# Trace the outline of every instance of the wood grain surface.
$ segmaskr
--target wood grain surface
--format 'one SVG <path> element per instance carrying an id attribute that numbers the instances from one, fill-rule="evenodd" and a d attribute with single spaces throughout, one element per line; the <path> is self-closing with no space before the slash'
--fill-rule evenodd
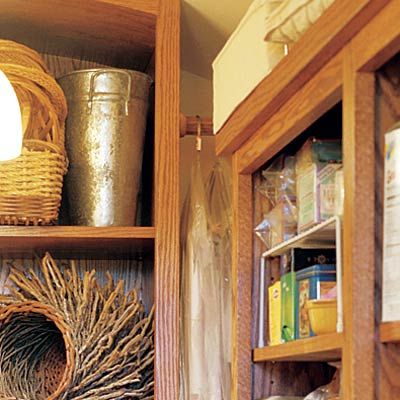
<path id="1" fill-rule="evenodd" d="M 343 388 L 342 398 L 346 400 L 400 400 L 400 345 L 397 341 L 398 323 L 381 325 L 382 201 L 383 145 L 383 135 L 395 121 L 400 120 L 399 71 L 400 32 L 397 21 L 400 15 L 399 1 L 348 2 L 346 7 L 363 8 L 354 18 L 345 12 L 335 18 L 337 23 L 339 19 L 351 21 L 347 27 L 352 30 L 340 34 L 349 37 L 338 43 L 337 51 L 329 56 L 325 53 L 332 51 L 329 40 L 320 48 L 326 58 L 315 71 L 307 50 L 301 53 L 305 60 L 298 59 L 297 76 L 301 76 L 302 66 L 311 74 L 296 88 L 294 82 L 283 84 L 281 91 L 273 92 L 287 76 L 282 71 L 289 72 L 289 65 L 295 58 L 292 52 L 265 81 L 261 83 L 244 103 L 239 107 L 223 130 L 231 134 L 219 138 L 219 152 L 236 152 L 236 174 L 241 179 L 254 171 L 296 137 L 320 114 L 326 112 L 323 92 L 315 103 L 309 98 L 319 91 L 316 79 L 313 88 L 306 91 L 317 73 L 322 76 L 328 62 L 334 62 L 335 56 L 342 49 L 341 59 L 337 66 L 339 78 L 343 84 L 343 139 L 345 184 L 344 247 L 343 251 L 344 269 L 344 288 L 345 330 L 342 336 Z M 302 394 L 302 389 L 290 371 L 309 379 L 318 377 L 323 364 L 308 363 L 265 362 L 261 359 L 253 368 L 252 392 L 255 399 L 277 394 Z M 294 343 L 286 347 L 255 349 L 254 354 L 257 358 L 261 353 L 269 361 L 277 358 L 307 360 L 306 352 L 311 352 L 310 359 L 321 359 L 325 356 L 337 356 L 340 350 L 335 349 L 314 353 L 314 345 L 307 349 L 299 350 Z M 393 60 L 378 73 L 378 79 L 382 73 L 397 87 L 386 96 L 377 86 L 377 98 L 375 94 L 375 70 L 394 56 Z M 293 107 L 290 113 L 287 106 L 302 90 L 307 103 L 301 112 L 302 103 L 297 102 L 300 112 L 296 115 L 298 108 Z M 253 299 L 253 323 L 252 342 L 256 340 L 255 304 Z M 346 3 L 338 0 L 332 8 L 335 12 Z M 253 269 L 253 298 L 256 285 L 254 278 L 257 273 Z M 279 131 L 289 136 L 283 138 L 279 137 Z M 274 140 L 268 133 L 276 131 Z M 385 343 L 380 343 L 379 330 Z M 236 376 L 242 381 L 243 376 L 236 372 Z M 312 118 L 313 110 L 317 110 L 317 116 Z M 251 248 L 247 242 L 243 247 Z M 301 40 L 297 45 L 301 49 Z"/>
<path id="2" fill-rule="evenodd" d="M 252 370 L 252 399 L 260 399 L 275 395 L 306 395 L 316 388 L 329 382 L 332 375 L 332 368 L 328 367 L 326 363 L 314 362 L 300 362 L 302 357 L 293 353 L 291 358 L 287 356 L 286 360 L 292 359 L 296 362 L 276 362 L 272 359 L 265 359 L 270 361 L 253 363 Z M 260 291 L 260 270 L 259 266 L 261 253 L 265 250 L 265 246 L 253 234 L 253 261 L 252 284 L 252 332 L 251 343 L 253 350 L 253 361 L 256 354 L 265 350 L 267 353 L 277 349 L 267 348 L 258 351 Z M 271 206 L 260 193 L 257 188 L 262 181 L 260 169 L 253 176 L 253 226 L 257 225 L 263 218 L 265 213 L 269 211 Z M 265 272 L 265 289 L 280 279 L 280 259 L 278 257 L 270 260 Z M 265 304 L 265 329 L 264 336 L 267 345 L 269 336 L 268 300 L 266 295 Z M 304 357 L 308 361 L 335 359 L 341 358 L 337 350 L 328 354 L 334 358 L 324 357 Z"/>
<path id="3" fill-rule="evenodd" d="M 254 350 L 253 357 L 254 362 L 277 361 L 326 361 L 341 360 L 342 350 L 344 339 L 342 334 L 336 333 L 335 334 L 323 335 L 307 339 L 293 341 L 280 345 L 266 347 Z"/>
<path id="4" fill-rule="evenodd" d="M 1 3 L 0 26 L 0 37 L 17 41 L 32 47 L 43 53 L 65 56 L 99 62 L 104 64 L 142 70 L 146 67 L 155 47 L 155 34 L 158 4 L 155 0 L 134 0 L 130 1 L 122 0 L 91 0 L 87 1 L 69 0 L 45 0 L 35 1 L 13 0 L 5 0 Z"/>
<path id="5" fill-rule="evenodd" d="M 32 255 L 34 253 L 41 255 L 46 251 L 51 251 L 56 257 L 75 258 L 79 256 L 85 257 L 116 258 L 125 258 L 138 254 L 152 252 L 154 245 L 155 231 L 153 227 L 146 228 L 142 227 L 93 227 L 71 226 L 25 227 L 3 226 L 0 229 L 0 243 L 1 253 L 19 257 Z"/>
<path id="6" fill-rule="evenodd" d="M 253 399 L 257 400 L 269 398 L 271 396 L 305 396 L 318 388 L 327 384 L 331 381 L 335 369 L 326 363 L 314 362 L 268 362 L 266 363 L 257 363 L 256 366 L 259 367 L 263 366 L 267 372 L 269 379 L 265 379 L 261 382 L 259 382 L 259 386 L 254 394 Z"/>
<path id="7" fill-rule="evenodd" d="M 394 343 L 389 343 L 381 346 L 380 351 L 380 370 L 379 379 L 376 386 L 377 391 L 377 395 L 380 400 L 396 400 L 400 399 L 400 382 L 399 378 L 400 368 L 400 344 Z"/>
<path id="8" fill-rule="evenodd" d="M 364 27 L 352 41 L 352 47 L 353 51 L 356 56 L 354 60 L 354 69 L 367 72 L 374 72 L 384 64 L 399 51 L 400 45 L 400 31 L 398 28 L 398 23 L 400 16 L 400 5 L 398 1 L 392 0 Z"/>
<path id="9" fill-rule="evenodd" d="M 155 400 L 178 400 L 179 396 L 179 270 L 179 149 L 180 105 L 179 97 L 180 87 L 180 1 L 176 0 L 160 1 L 160 7 L 157 25 L 155 61 L 156 65 L 155 132 L 155 169 L 154 173 L 156 242 L 155 243 L 155 302 L 156 306 L 155 317 L 156 328 L 155 339 Z"/>
<path id="10" fill-rule="evenodd" d="M 231 153 L 236 150 L 249 138 L 296 92 L 334 55 L 386 4 L 389 0 L 337 0 L 314 25 L 310 27 L 301 39 L 294 44 L 288 57 L 284 58 L 272 72 L 254 90 L 237 108 L 219 132 L 216 139 L 217 154 L 224 154 Z"/>
<path id="11" fill-rule="evenodd" d="M 329 109 L 341 99 L 342 71 L 342 53 L 340 52 L 332 59 L 317 73 L 297 92 L 261 127 L 257 130 L 245 144 L 238 150 L 239 158 L 239 169 L 240 173 L 252 173 L 281 150 L 314 122 Z"/>
<path id="12" fill-rule="evenodd" d="M 77 70 L 89 69 L 98 68 L 106 68 L 111 66 L 93 61 L 82 59 L 46 54 L 41 54 L 49 70 L 54 77 L 57 78 Z"/>
<path id="13" fill-rule="evenodd" d="M 159 4 L 158 4 L 160 0 L 96 0 L 99 4 L 103 3 L 108 4 L 115 6 L 119 6 L 139 11 L 148 14 L 157 15 L 158 13 Z"/>
<path id="14" fill-rule="evenodd" d="M 373 217 L 375 208 L 375 164 L 374 107 L 375 79 L 373 74 L 355 72 L 353 60 L 357 57 L 349 46 L 344 54 L 343 117 L 343 150 L 345 197 L 343 225 L 343 292 L 345 341 L 343 349 L 343 367 L 342 386 L 344 399 L 363 400 L 374 400 L 374 394 L 374 361 L 374 344 L 375 326 L 374 315 L 375 251 L 375 226 Z"/>
<path id="15" fill-rule="evenodd" d="M 200 120 L 198 121 L 197 116 L 186 116 L 181 113 L 180 122 L 180 137 L 183 137 L 187 135 L 197 135 L 198 125 L 200 121 L 201 133 L 202 136 L 213 136 L 213 123 L 210 117 L 199 116 Z"/>
<path id="16" fill-rule="evenodd" d="M 400 341 L 400 321 L 397 321 L 393 322 L 385 322 L 380 324 L 380 330 L 379 328 L 381 342 L 386 343 L 399 343 Z"/>
<path id="17" fill-rule="evenodd" d="M 252 257 L 252 241 L 253 237 L 252 216 L 253 202 L 252 189 L 252 175 L 241 175 L 238 171 L 238 159 L 235 153 L 232 159 L 232 191 L 233 211 L 232 234 L 232 285 L 233 289 L 232 306 L 232 377 L 231 400 L 252 400 L 252 348 L 251 344 L 252 322 L 252 274 L 253 270 Z"/>

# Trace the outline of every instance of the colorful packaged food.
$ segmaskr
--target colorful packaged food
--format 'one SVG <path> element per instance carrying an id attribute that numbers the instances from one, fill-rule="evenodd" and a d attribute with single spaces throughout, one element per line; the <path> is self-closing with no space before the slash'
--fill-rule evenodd
<path id="1" fill-rule="evenodd" d="M 301 232 L 306 230 L 317 224 L 322 222 L 335 215 L 335 173 L 342 168 L 341 164 L 328 164 L 322 167 L 318 164 L 312 164 L 297 177 L 297 192 L 298 214 L 298 231 Z"/>
<path id="2" fill-rule="evenodd" d="M 295 308 L 296 302 L 296 271 L 318 264 L 336 264 L 336 249 L 309 249 L 293 248 L 285 254 L 281 256 L 280 265 L 281 263 L 281 286 L 282 308 L 282 341 L 287 342 L 295 339 L 296 323 L 295 324 L 296 318 L 295 319 L 296 312 Z"/>
<path id="3" fill-rule="evenodd" d="M 329 264 L 323 265 L 318 264 L 311 267 L 301 270 L 296 273 L 296 278 L 297 282 L 296 289 L 296 339 L 306 338 L 314 335 L 311 328 L 308 312 L 307 305 L 308 300 L 321 299 L 322 295 L 328 293 L 336 284 L 336 265 Z"/>
<path id="4" fill-rule="evenodd" d="M 281 276 L 281 290 L 282 306 L 281 324 L 282 322 L 281 335 L 282 341 L 285 342 L 291 341 L 295 339 L 295 313 L 296 273 L 294 272 L 289 272 Z"/>
<path id="5" fill-rule="evenodd" d="M 269 345 L 277 345 L 281 343 L 281 282 L 277 281 L 272 285 L 268 288 L 269 298 L 268 306 L 269 314 Z"/>

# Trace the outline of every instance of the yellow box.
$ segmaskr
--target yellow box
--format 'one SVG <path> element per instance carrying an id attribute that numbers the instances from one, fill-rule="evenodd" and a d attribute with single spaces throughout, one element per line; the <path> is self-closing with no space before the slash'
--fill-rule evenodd
<path id="1" fill-rule="evenodd" d="M 281 343 L 281 282 L 279 281 L 269 287 L 268 291 L 269 295 L 269 345 L 276 345 Z"/>
<path id="2" fill-rule="evenodd" d="M 337 316 L 337 303 L 336 299 L 327 299 L 325 300 L 311 300 L 307 302 L 307 307 L 311 325 L 312 329 L 316 335 L 320 335 L 332 333 L 336 332 Z"/>

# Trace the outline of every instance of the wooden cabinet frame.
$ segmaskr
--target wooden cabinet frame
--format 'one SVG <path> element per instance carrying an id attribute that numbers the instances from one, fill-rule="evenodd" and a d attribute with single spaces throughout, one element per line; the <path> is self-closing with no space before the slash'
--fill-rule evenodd
<path id="1" fill-rule="evenodd" d="M 67 251 L 75 257 L 85 257 L 89 249 L 92 255 L 104 254 L 108 248 L 115 258 L 134 254 L 137 248 L 154 250 L 155 356 L 155 400 L 179 400 L 179 205 L 180 53 L 180 0 L 90 0 L 84 1 L 70 0 L 3 0 L 0 6 L 0 37 L 22 42 L 45 54 L 63 58 L 72 67 L 76 61 L 82 61 L 85 66 L 91 63 L 134 69 L 147 70 L 155 79 L 154 189 L 152 202 L 154 213 L 152 227 L 106 227 L 102 228 L 84 227 L 0 227 L 0 248 L 2 253 L 17 253 L 19 257 L 36 251 L 40 254 L 44 250 Z"/>
<path id="2" fill-rule="evenodd" d="M 381 344 L 379 337 L 381 298 L 380 288 L 381 274 L 381 219 L 382 135 L 378 133 L 376 103 L 376 71 L 400 50 L 400 7 L 399 1 L 353 1 L 337 0 L 313 27 L 293 47 L 292 51 L 234 112 L 217 137 L 217 151 L 221 154 L 233 154 L 233 205 L 234 209 L 233 234 L 233 337 L 232 400 L 248 400 L 271 394 L 271 388 L 277 376 L 284 383 L 285 377 L 272 373 L 273 363 L 254 364 L 252 352 L 256 344 L 255 336 L 257 320 L 258 273 L 253 255 L 253 203 L 252 174 L 300 134 L 341 99 L 343 111 L 343 138 L 345 193 L 345 208 L 343 221 L 344 299 L 344 328 L 342 350 L 343 378 L 343 400 L 400 399 L 400 385 L 397 381 L 400 371 L 400 347 L 396 344 Z M 386 341 L 399 340 L 399 324 L 381 326 Z M 313 351 L 304 346 L 304 352 Z"/>

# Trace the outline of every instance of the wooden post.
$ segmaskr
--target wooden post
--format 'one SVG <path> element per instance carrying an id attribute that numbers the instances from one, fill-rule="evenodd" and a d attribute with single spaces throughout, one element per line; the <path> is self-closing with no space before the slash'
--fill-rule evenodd
<path id="1" fill-rule="evenodd" d="M 233 217 L 232 240 L 232 285 L 233 289 L 232 308 L 232 377 L 231 400 L 252 400 L 252 362 L 251 339 L 252 315 L 252 223 L 252 175 L 241 175 L 238 171 L 238 156 L 234 153 L 232 162 L 233 192 Z"/>
<path id="2" fill-rule="evenodd" d="M 155 107 L 156 111 L 155 128 L 155 193 L 154 197 L 156 237 L 155 246 L 155 302 L 156 306 L 155 319 L 156 326 L 155 337 L 155 400 L 178 400 L 179 396 L 179 217 L 179 146 L 180 106 L 179 99 L 180 75 L 180 0 L 159 1 L 159 13 L 156 34 L 156 90 Z"/>
<path id="3" fill-rule="evenodd" d="M 343 231 L 344 289 L 344 325 L 345 341 L 343 351 L 343 398 L 355 400 L 374 400 L 374 318 L 375 229 L 374 222 L 375 197 L 374 193 L 375 177 L 374 98 L 374 75 L 370 73 L 358 73 L 354 67 L 351 43 L 345 50 L 344 58 L 343 95 L 343 145 L 345 196 Z"/>

